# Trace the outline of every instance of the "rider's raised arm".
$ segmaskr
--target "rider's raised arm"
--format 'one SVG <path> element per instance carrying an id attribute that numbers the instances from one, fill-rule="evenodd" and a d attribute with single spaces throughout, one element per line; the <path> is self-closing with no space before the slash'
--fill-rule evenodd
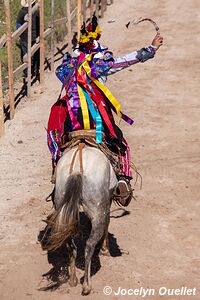
<path id="1" fill-rule="evenodd" d="M 156 52 L 162 44 L 163 42 L 163 37 L 159 34 L 161 33 L 157 33 L 154 38 L 150 46 L 149 47 L 145 47 L 141 49 L 130 53 L 124 56 L 120 57 L 114 58 L 114 61 L 112 67 L 108 70 L 107 75 L 110 75 L 115 73 L 123 69 L 135 64 L 139 62 L 144 62 L 154 57 L 154 56 Z"/>
<path id="2" fill-rule="evenodd" d="M 110 75 L 120 71 L 128 67 L 140 62 L 144 62 L 154 57 L 156 50 L 157 49 L 152 46 L 149 46 L 136 51 L 130 53 L 126 55 L 120 57 L 114 58 L 114 61 L 112 67 L 108 70 L 107 75 Z"/>

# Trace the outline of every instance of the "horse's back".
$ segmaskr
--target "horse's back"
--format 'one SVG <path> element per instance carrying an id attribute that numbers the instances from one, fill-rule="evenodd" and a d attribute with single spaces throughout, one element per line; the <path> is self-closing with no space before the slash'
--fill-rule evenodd
<path id="1" fill-rule="evenodd" d="M 98 177 L 102 178 L 102 175 L 110 174 L 110 173 L 114 172 L 112 168 L 110 170 L 110 163 L 106 156 L 98 149 L 93 147 L 85 146 L 82 150 L 83 175 L 88 177 L 92 179 L 97 179 L 98 181 Z M 64 153 L 62 157 L 60 159 L 57 166 L 57 172 L 62 173 L 64 173 L 66 177 L 70 175 L 70 168 L 72 164 L 72 160 L 75 153 L 77 149 L 77 147 L 74 148 Z M 73 166 L 72 171 L 75 174 L 80 173 L 80 158 L 79 153 L 77 153 L 75 159 Z"/>

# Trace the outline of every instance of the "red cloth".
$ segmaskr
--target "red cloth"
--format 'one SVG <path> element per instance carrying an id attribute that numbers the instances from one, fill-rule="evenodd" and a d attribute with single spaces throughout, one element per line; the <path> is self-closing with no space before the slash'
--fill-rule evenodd
<path id="1" fill-rule="evenodd" d="M 57 129 L 58 131 L 63 133 L 64 131 L 64 122 L 65 122 L 68 110 L 67 109 L 67 105 L 66 103 L 67 97 L 65 96 L 59 100 L 52 106 L 49 118 L 47 132 L 48 130 L 48 134 L 51 130 L 55 130 Z"/>

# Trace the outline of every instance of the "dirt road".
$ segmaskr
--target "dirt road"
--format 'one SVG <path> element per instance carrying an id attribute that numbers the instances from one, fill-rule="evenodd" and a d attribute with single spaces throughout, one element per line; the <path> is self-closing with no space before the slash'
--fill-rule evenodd
<path id="1" fill-rule="evenodd" d="M 135 188 L 136 201 L 131 203 L 128 209 L 130 213 L 120 218 L 121 211 L 112 212 L 110 231 L 110 238 L 113 257 L 100 257 L 101 266 L 92 278 L 93 292 L 87 299 L 116 299 L 120 298 L 143 299 L 142 295 L 134 296 L 118 296 L 113 294 L 109 297 L 105 296 L 102 291 L 104 286 L 109 286 L 116 292 L 120 286 L 125 289 L 147 288 L 155 290 L 155 294 L 146 298 L 153 300 L 162 299 L 179 300 L 200 299 L 200 224 L 199 220 L 200 206 L 199 200 L 200 192 L 200 156 L 200 124 L 199 120 L 200 110 L 199 97 L 200 91 L 199 80 L 200 76 L 199 31 L 200 17 L 198 0 L 175 1 L 171 0 L 148 0 L 144 1 L 134 0 L 115 0 L 113 5 L 109 7 L 101 23 L 103 31 L 102 40 L 117 56 L 150 44 L 155 33 L 151 23 L 144 23 L 127 31 L 125 24 L 131 19 L 139 17 L 152 17 L 159 25 L 165 42 L 153 60 L 129 68 L 109 78 L 108 85 L 114 94 L 122 103 L 124 112 L 134 118 L 135 124 L 132 128 L 121 122 L 120 125 L 132 148 L 133 159 L 143 177 L 143 186 L 141 191 L 138 184 Z M 1 246 L 0 259 L 0 300 L 80 299 L 81 285 L 71 289 L 66 283 L 54 291 L 41 291 L 49 284 L 42 278 L 42 274 L 48 272 L 52 266 L 48 262 L 46 254 L 37 243 L 37 234 L 43 227 L 42 219 L 51 211 L 51 205 L 43 200 L 50 192 L 52 187 L 49 181 L 51 168 L 50 157 L 46 145 L 45 128 L 50 108 L 59 93 L 60 85 L 54 75 L 46 74 L 46 82 L 44 87 L 35 86 L 32 100 L 22 102 L 19 106 L 14 120 L 6 123 L 6 135 L 0 141 L 0 183 L 0 218 L 1 222 L 0 239 Z M 198 290 L 194 296 L 164 296 L 158 294 L 161 287 L 173 289 L 184 287 Z M 78 268 L 78 278 L 82 277 L 83 271 Z M 116 19 L 112 24 L 107 21 Z"/>

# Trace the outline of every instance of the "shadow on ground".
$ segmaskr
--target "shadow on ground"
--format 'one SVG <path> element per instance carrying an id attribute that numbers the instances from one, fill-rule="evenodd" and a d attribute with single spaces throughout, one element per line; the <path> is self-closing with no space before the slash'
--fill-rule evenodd
<path id="1" fill-rule="evenodd" d="M 69 265 L 69 258 L 66 245 L 65 245 L 55 251 L 47 251 L 47 257 L 48 263 L 53 266 L 48 272 L 42 275 L 42 277 L 47 279 L 48 285 L 39 289 L 41 291 L 51 291 L 55 290 L 68 281 L 69 277 L 69 273 L 68 269 Z M 84 270 L 85 262 L 85 250 L 86 242 L 90 234 L 91 229 L 91 225 L 90 221 L 82 211 L 80 214 L 80 223 L 78 232 L 74 239 L 77 249 L 76 267 L 79 269 Z M 99 255 L 100 250 L 102 241 L 97 244 L 92 260 L 91 265 L 91 276 L 95 275 L 100 269 L 101 265 Z M 122 253 L 115 237 L 111 232 L 108 236 L 109 240 L 109 246 L 111 258 L 114 257 L 118 257 L 122 255 Z M 47 231 L 45 226 L 44 230 L 39 231 L 38 240 L 43 248 L 45 247 L 45 243 L 47 243 L 48 237 L 50 233 L 50 230 Z M 111 214 L 111 218 L 118 218 L 123 217 L 129 214 L 129 212 L 121 208 L 115 209 L 115 214 L 113 217 Z M 80 280 L 81 284 L 83 281 L 83 276 Z"/>

